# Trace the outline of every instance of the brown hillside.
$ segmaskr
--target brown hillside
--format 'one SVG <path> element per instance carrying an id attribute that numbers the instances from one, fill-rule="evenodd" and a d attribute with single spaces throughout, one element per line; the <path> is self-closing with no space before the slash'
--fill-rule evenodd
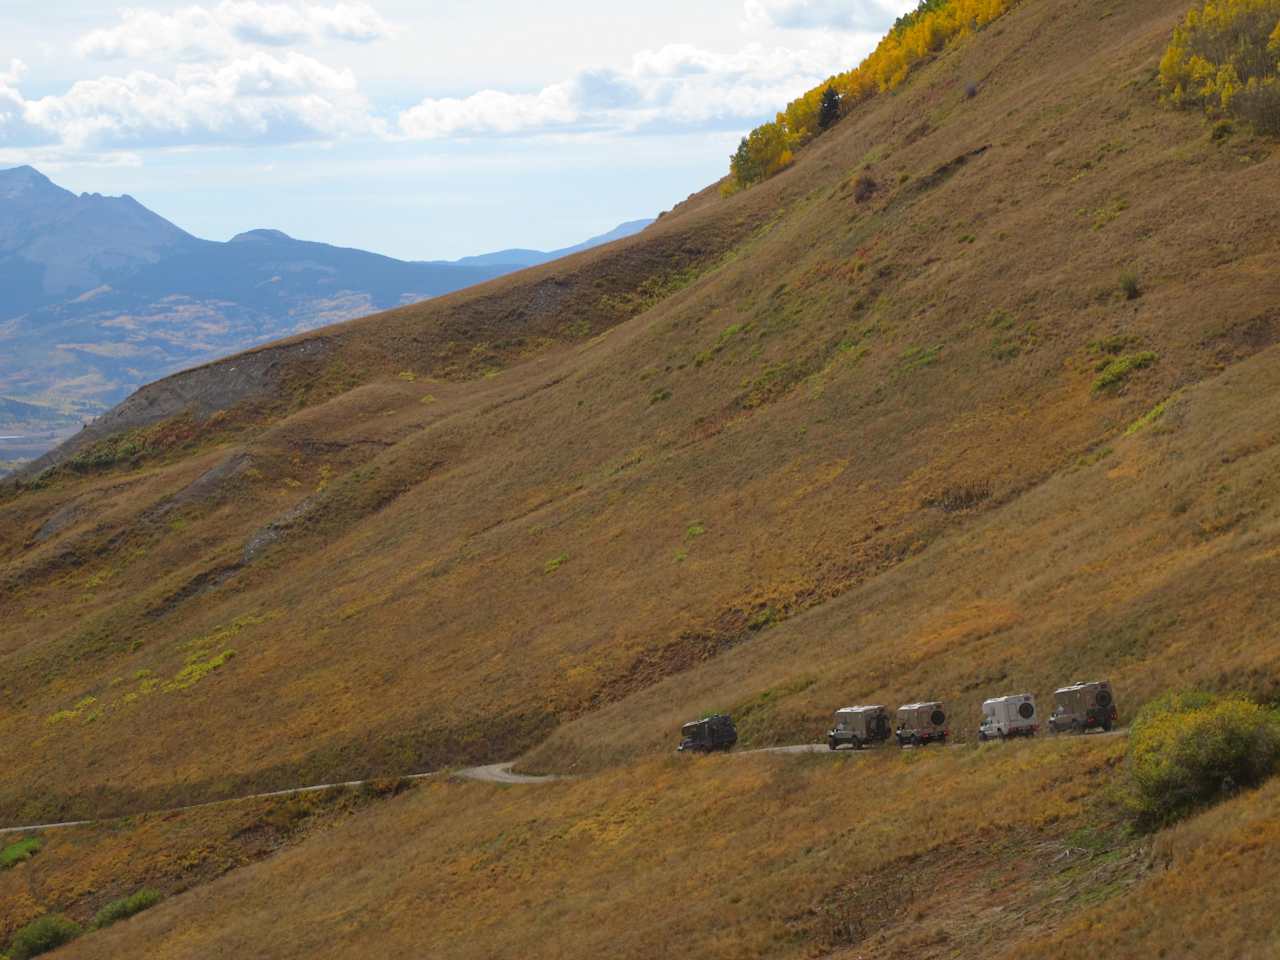
<path id="1" fill-rule="evenodd" d="M 1150 70 L 1180 6 L 1145 2 L 1098 20 L 1092 4 L 1029 4 L 815 144 L 792 171 L 727 202 L 704 200 L 627 242 L 423 306 L 323 331 L 296 344 L 320 346 L 295 365 L 281 347 L 271 381 L 288 402 L 256 394 L 215 415 L 198 408 L 84 452 L 5 505 L 3 682 L 1 811 L 25 817 L 118 810 L 260 787 L 511 756 L 543 739 L 556 725 L 741 645 L 784 650 L 805 627 L 772 624 L 855 589 L 872 596 L 929 565 L 983 528 L 1033 550 L 1021 517 L 1051 480 L 1083 513 L 1082 485 L 1102 471 L 1126 427 L 1158 402 L 1263 352 L 1277 336 L 1276 235 L 1268 213 L 1278 166 L 1269 143 L 1208 140 L 1200 120 L 1157 105 Z M 913 614 L 874 638 L 854 632 L 854 618 L 876 615 L 852 600 L 826 616 L 822 650 L 789 679 L 825 678 L 790 728 L 816 729 L 831 701 L 909 687 L 917 679 L 891 666 L 877 681 L 859 637 L 890 663 L 923 627 L 958 649 L 972 701 L 993 681 L 1021 687 L 1132 665 L 1142 693 L 1174 680 L 1170 611 L 1142 616 L 1149 585 L 1135 581 L 1109 605 L 1081 586 L 1083 609 L 1024 602 L 1005 591 Z M 1209 501 L 1175 521 L 1192 536 L 1248 537 L 1252 524 L 1201 516 Z M 1099 363 L 1155 355 L 1123 382 L 1098 390 Z M 1079 580 L 1080 553 L 1054 542 L 1045 576 Z M 851 197 L 851 179 L 867 169 L 882 187 L 864 204 Z M 1210 618 L 1181 606 L 1181 631 L 1204 631 Z M 1123 270 L 1139 276 L 1143 296 L 1125 300 L 1118 283 Z M 1145 510 L 1162 501 L 1140 484 L 1130 499 Z M 990 572 L 1016 578 L 1020 559 L 1011 554 Z M 1238 443 L 1270 445 L 1264 422 Z M 1270 623 L 1261 603 L 1244 630 Z M 242 368 L 238 358 L 188 376 Z M 983 92 L 966 100 L 963 87 L 977 76 Z M 708 705 L 676 700 L 675 714 Z M 1113 591 L 1128 582 L 1106 566 Z"/>
<path id="2" fill-rule="evenodd" d="M 1125 718 L 1155 694 L 1190 685 L 1280 697 L 1280 347 L 1277 144 L 1239 132 L 1215 141 L 1202 117 L 1160 106 L 1155 67 L 1187 0 L 1027 0 L 819 138 L 786 173 L 724 201 L 709 189 L 637 237 L 430 303 L 342 325 L 177 377 L 147 390 L 0 501 L 0 823 L 123 813 L 271 788 L 523 757 L 529 768 L 591 774 L 580 782 L 519 793 L 482 785 L 432 784 L 296 846 L 68 951 L 70 955 L 689 956 L 997 956 L 1076 935 L 1059 952 L 1140 922 L 1165 924 L 1171 956 L 1260 955 L 1273 931 L 1260 916 L 1206 930 L 1174 915 L 1180 894 L 1226 909 L 1228 893 L 1193 873 L 1275 811 L 1275 789 L 1244 796 L 1155 842 L 1127 837 L 1102 799 L 1124 752 L 1121 738 L 859 758 L 730 758 L 687 764 L 664 758 L 682 719 L 731 708 L 747 746 L 814 740 L 841 704 L 947 698 L 957 736 L 970 737 L 982 698 L 1105 674 L 1117 685 Z M 937 905 L 892 913 L 901 893 L 884 876 L 946 889 Z M 1260 883 L 1278 883 L 1275 861 L 1245 844 L 1240 854 Z M 989 795 L 1005 788 L 1020 799 L 1004 822 Z M 1149 956 L 1129 933 L 1120 956 Z M 1147 908 L 1117 899 L 1141 884 Z M 1171 877 L 1148 875 L 1155 855 Z"/>

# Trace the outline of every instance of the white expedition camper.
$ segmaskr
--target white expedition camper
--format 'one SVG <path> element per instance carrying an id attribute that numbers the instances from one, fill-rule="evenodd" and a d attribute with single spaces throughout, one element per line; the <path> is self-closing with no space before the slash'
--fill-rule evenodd
<path id="1" fill-rule="evenodd" d="M 1034 736 L 1039 727 L 1039 723 L 1034 696 L 1030 694 L 1019 694 L 986 700 L 982 705 L 983 717 L 978 734 L 979 740 L 986 741 L 991 739 L 1021 736 Z"/>

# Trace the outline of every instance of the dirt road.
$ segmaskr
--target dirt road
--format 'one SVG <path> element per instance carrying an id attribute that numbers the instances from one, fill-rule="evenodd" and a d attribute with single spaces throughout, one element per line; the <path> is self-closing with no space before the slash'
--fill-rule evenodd
<path id="1" fill-rule="evenodd" d="M 439 771 L 409 775 L 398 779 L 421 780 L 440 776 L 444 774 L 457 778 L 504 785 L 534 785 L 550 783 L 575 778 L 555 775 L 539 776 L 514 773 L 514 761 L 459 769 L 451 772 Z M 173 808 L 141 812 L 133 815 L 176 813 L 222 804 L 291 796 L 340 788 L 353 788 L 391 778 L 378 778 L 374 780 L 358 780 L 319 784 L 248 795 Z M 104 821 L 90 819 L 0 828 L 0 836 L 14 834 L 35 833 L 95 824 Z M 741 754 L 755 754 L 764 753 L 783 754 L 832 753 L 825 743 L 807 743 L 736 751 Z M 1083 736 L 1120 736 L 1128 734 L 1127 727 L 1108 732 L 1091 732 Z M 959 747 L 965 744 L 953 743 L 951 747 Z M 113 816 L 107 820 L 121 819 Z"/>
<path id="2" fill-rule="evenodd" d="M 375 780 L 358 780 L 318 784 L 254 794 L 159 810 L 147 811 L 133 815 L 178 813 L 221 804 L 242 802 L 260 799 L 280 798 L 343 788 L 354 788 L 387 779 L 422 780 L 441 776 L 441 770 L 395 778 L 379 778 Z M 459 778 L 500 784 L 519 785 L 541 784 L 569 778 L 557 776 L 531 776 L 511 772 L 515 762 L 509 762 L 455 770 L 451 775 Z M 90 819 L 0 828 L 0 835 L 42 832 L 95 824 L 103 821 Z"/>
<path id="3" fill-rule="evenodd" d="M 463 769 L 455 772 L 454 776 L 479 781 L 503 784 L 540 784 L 573 778 L 552 775 L 540 776 L 517 774 L 512 771 L 515 762 L 504 763 Z"/>

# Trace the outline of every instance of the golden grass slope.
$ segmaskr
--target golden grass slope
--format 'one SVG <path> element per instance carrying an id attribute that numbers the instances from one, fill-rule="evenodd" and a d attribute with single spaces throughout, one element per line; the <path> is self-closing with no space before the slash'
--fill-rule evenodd
<path id="1" fill-rule="evenodd" d="M 1106 672 L 1124 681 L 1129 707 L 1168 683 L 1204 679 L 1271 689 L 1269 473 L 1274 437 L 1260 388 L 1222 415 L 1235 444 L 1198 468 L 1222 479 L 1165 502 L 1163 467 L 1144 470 L 1145 437 L 1121 439 L 1129 426 L 1173 394 L 1204 381 L 1265 374 L 1277 336 L 1277 237 L 1268 215 L 1278 173 L 1274 144 L 1245 137 L 1213 143 L 1198 120 L 1160 107 L 1152 70 L 1180 7 L 1152 0 L 1113 8 L 1085 2 L 1022 7 L 815 143 L 792 171 L 727 202 L 703 195 L 638 238 L 427 305 L 320 332 L 325 368 L 280 366 L 281 397 L 158 426 L 173 438 L 120 465 L 58 473 L 4 504 L 0 733 L 0 809 L 8 820 L 129 810 L 256 789 L 510 757 L 543 740 L 555 727 L 707 662 L 633 729 L 606 730 L 570 760 L 599 765 L 604 746 L 656 748 L 676 717 L 817 681 L 747 733 L 758 741 L 820 728 L 830 708 L 865 691 L 951 697 L 965 711 L 986 693 Z M 1072 542 L 1099 511 L 1084 485 L 1119 511 L 1115 527 Z M 801 612 L 852 595 L 814 625 L 776 626 Z M 872 627 L 876 600 L 897 591 L 899 620 Z M 860 203 L 851 184 L 868 170 L 880 187 Z M 1150 566 L 1168 537 L 1184 545 L 1162 569 Z M 774 666 L 740 675 L 733 649 Z M 993 577 L 990 595 L 968 590 L 975 570 Z M 1130 300 L 1121 279 L 1136 275 L 1142 296 Z M 1179 518 L 1141 528 L 1157 508 Z M 1218 552 L 1239 566 L 1195 564 Z M 972 77 L 984 79 L 981 97 L 964 96 Z"/>
<path id="2" fill-rule="evenodd" d="M 730 710 L 747 742 L 819 740 L 833 706 L 849 702 L 898 703 L 945 696 L 959 734 L 973 736 L 983 699 L 1000 692 L 1037 691 L 1045 704 L 1053 688 L 1073 679 L 1106 675 L 1121 692 L 1122 722 L 1161 691 L 1191 688 L 1246 690 L 1268 701 L 1277 699 L 1280 659 L 1274 624 L 1280 612 L 1280 446 L 1280 368 L 1272 351 L 1233 367 L 1230 373 L 1178 392 L 1156 420 L 1112 441 L 1101 455 L 1072 466 L 894 568 L 816 609 L 767 630 L 721 656 L 562 727 L 526 761 L 534 768 L 589 769 L 661 749 L 683 717 L 700 711 Z"/>
<path id="3" fill-rule="evenodd" d="M 149 957 L 374 955 L 392 957 L 803 957 L 859 940 L 866 956 L 903 956 L 902 948 L 982 942 L 1001 926 L 990 917 L 955 927 L 957 910 L 935 903 L 945 864 L 978 895 L 1004 876 L 1004 858 L 1019 853 L 1038 859 L 991 899 L 1049 912 L 1033 882 L 1054 874 L 1048 866 L 1085 822 L 1095 788 L 1120 750 L 1115 739 L 1090 740 L 1000 749 L 803 757 L 662 758 L 582 782 L 525 790 L 477 784 L 431 784 L 257 866 L 204 888 L 198 901 L 164 903 L 127 926 L 87 938 L 67 951 L 70 957 L 119 956 L 144 947 Z M 924 938 L 916 913 L 930 914 Z M 912 870 L 918 887 L 897 879 Z M 991 823 L 975 831 L 974 815 Z"/>
<path id="4" fill-rule="evenodd" d="M 320 956 L 441 957 L 832 957 L 869 960 L 1047 956 L 1132 958 L 1233 956 L 1264 959 L 1275 942 L 1275 915 L 1265 906 L 1277 871 L 1271 834 L 1278 790 L 1245 795 L 1151 842 L 1126 836 L 1100 801 L 1124 746 L 1121 738 L 1091 737 L 975 748 L 799 757 L 655 758 L 588 780 L 529 789 L 435 782 L 190 894 L 168 901 L 125 925 L 87 937 L 65 950 L 68 957 Z"/>
<path id="5" fill-rule="evenodd" d="M 153 814 L 128 820 L 46 832 L 28 832 L 25 837 L 38 837 L 43 845 L 29 861 L 0 872 L 0 950 L 18 928 L 49 912 L 62 914 L 87 927 L 99 908 L 145 887 L 171 897 L 204 885 L 220 876 L 271 855 L 336 820 L 367 807 L 371 801 L 395 795 L 405 785 L 390 781 L 351 790 L 339 790 L 280 798 L 264 798 L 173 813 Z M 24 835 L 0 835 L 0 849 L 24 839 Z"/>
<path id="6" fill-rule="evenodd" d="M 1198 685 L 1277 698 L 1280 560 L 1280 291 L 1276 144 L 1239 132 L 1215 141 L 1201 119 L 1160 106 L 1156 69 L 1183 3 L 1028 0 L 814 142 L 788 172 L 723 202 L 707 190 L 641 236 L 440 301 L 344 325 L 213 367 L 137 401 L 165 415 L 112 440 L 90 440 L 63 467 L 0 504 L 0 822 L 126 812 L 268 788 L 517 757 L 530 769 L 587 772 L 586 780 L 517 792 L 479 785 L 431 785 L 68 949 L 68 956 L 363 955 L 1019 956 L 1050 947 L 1070 957 L 1112 942 L 1114 955 L 1265 956 L 1276 929 L 1263 909 L 1211 926 L 1185 902 L 1220 915 L 1279 882 L 1265 838 L 1276 790 L 1246 795 L 1148 843 L 1123 834 L 1105 800 L 1124 747 L 1120 738 L 842 758 L 666 758 L 679 723 L 709 709 L 732 709 L 747 746 L 816 738 L 842 704 L 946 698 L 957 735 L 969 736 L 982 698 L 1102 675 L 1116 683 L 1123 718 L 1165 690 Z M 1210 868 L 1238 861 L 1249 889 L 1217 883 Z"/>

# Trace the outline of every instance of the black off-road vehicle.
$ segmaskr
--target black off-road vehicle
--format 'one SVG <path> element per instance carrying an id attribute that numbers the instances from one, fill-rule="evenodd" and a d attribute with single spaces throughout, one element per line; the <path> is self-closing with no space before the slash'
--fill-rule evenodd
<path id="1" fill-rule="evenodd" d="M 678 748 L 681 752 L 685 751 L 708 752 L 731 749 L 737 743 L 737 733 L 731 718 L 726 715 L 714 715 L 699 720 L 684 724 L 681 730 L 682 740 Z"/>

